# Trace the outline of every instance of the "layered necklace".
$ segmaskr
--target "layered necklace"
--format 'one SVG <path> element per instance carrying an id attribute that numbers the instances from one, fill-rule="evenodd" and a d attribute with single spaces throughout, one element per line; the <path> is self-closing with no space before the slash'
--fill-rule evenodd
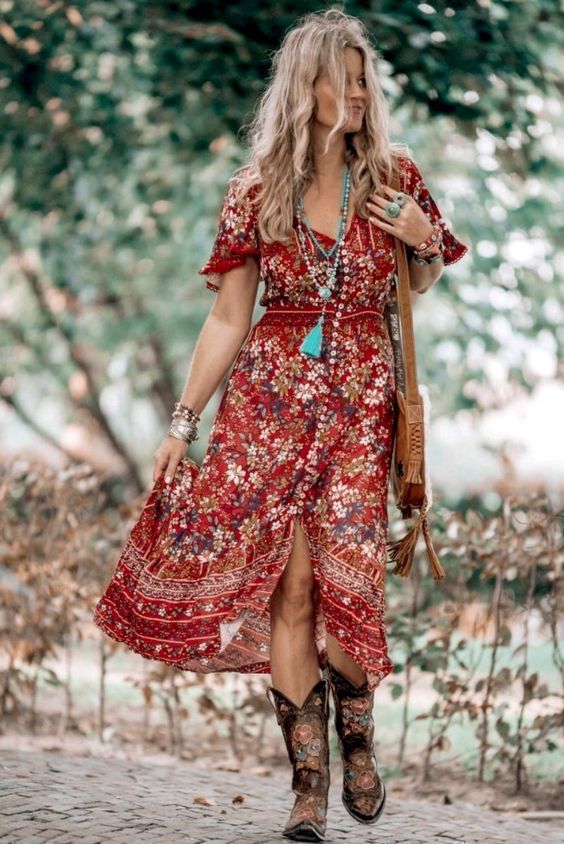
<path id="1" fill-rule="evenodd" d="M 340 211 L 337 238 L 329 250 L 325 250 L 316 237 L 304 213 L 303 199 L 300 197 L 296 203 L 297 231 L 301 254 L 306 264 L 309 275 L 323 301 L 322 312 L 317 322 L 305 337 L 300 347 L 300 351 L 304 354 L 313 357 L 321 357 L 323 338 L 322 332 L 325 308 L 334 291 L 338 266 L 341 260 L 341 256 L 346 230 L 350 190 L 350 171 L 348 165 L 345 165 L 343 172 Z M 314 255 L 308 250 L 306 238 L 306 230 L 309 235 L 316 250 Z"/>

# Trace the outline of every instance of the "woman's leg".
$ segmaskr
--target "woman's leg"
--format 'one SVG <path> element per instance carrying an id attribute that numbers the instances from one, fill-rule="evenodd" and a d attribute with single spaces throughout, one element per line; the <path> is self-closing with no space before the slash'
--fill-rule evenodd
<path id="1" fill-rule="evenodd" d="M 327 816 L 327 804 L 330 779 L 328 729 L 329 704 L 327 680 L 320 678 L 319 662 L 314 636 L 313 592 L 314 583 L 306 535 L 300 522 L 295 520 L 294 541 L 288 562 L 273 594 L 271 602 L 271 644 L 270 651 L 272 684 L 267 693 L 276 713 L 277 720 L 281 728 L 292 769 L 292 789 L 296 797 L 290 816 L 283 830 L 284 837 L 299 841 L 324 841 Z"/>
<path id="2" fill-rule="evenodd" d="M 336 638 L 327 632 L 326 639 L 327 656 L 332 665 L 336 668 L 351 682 L 355 685 L 361 687 L 366 681 L 366 675 L 363 669 L 346 653 L 341 648 Z"/>
<path id="3" fill-rule="evenodd" d="M 319 662 L 314 639 L 313 589 L 314 583 L 306 535 L 300 522 L 296 519 L 293 545 L 290 557 L 271 599 L 271 624 L 270 653 L 272 685 L 283 693 L 298 706 L 302 704 L 310 690 L 320 678 Z"/>

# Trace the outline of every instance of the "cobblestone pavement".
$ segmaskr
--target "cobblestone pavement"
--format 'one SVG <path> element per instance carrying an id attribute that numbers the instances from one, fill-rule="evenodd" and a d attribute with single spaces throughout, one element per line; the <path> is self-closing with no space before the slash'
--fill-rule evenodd
<path id="1" fill-rule="evenodd" d="M 143 842 L 198 844 L 269 844 L 286 841 L 280 833 L 293 801 L 288 779 L 208 770 L 182 762 L 175 766 L 159 766 L 98 757 L 79 757 L 55 753 L 5 751 L 0 758 L 0 840 L 8 844 L 39 844 L 46 841 L 73 844 L 137 844 Z M 353 844 L 404 842 L 411 844 L 466 842 L 523 844 L 564 842 L 564 829 L 553 824 L 543 824 L 462 804 L 444 805 L 421 801 L 389 798 L 383 818 L 373 827 L 362 826 L 349 817 L 340 801 L 338 778 L 333 777 L 326 843 L 349 841 Z M 195 797 L 211 801 L 211 806 L 193 802 Z"/>

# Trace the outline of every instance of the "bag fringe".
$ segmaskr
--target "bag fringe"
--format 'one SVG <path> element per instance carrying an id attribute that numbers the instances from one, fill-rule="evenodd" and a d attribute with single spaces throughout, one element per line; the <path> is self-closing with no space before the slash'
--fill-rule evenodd
<path id="1" fill-rule="evenodd" d="M 407 469 L 406 479 L 406 483 L 417 484 L 423 483 L 423 480 L 421 476 L 421 457 L 410 459 Z"/>
<path id="2" fill-rule="evenodd" d="M 387 543 L 391 561 L 395 563 L 393 574 L 406 578 L 410 575 L 414 559 L 414 555 L 420 528 L 420 516 L 403 539 L 391 543 Z"/>

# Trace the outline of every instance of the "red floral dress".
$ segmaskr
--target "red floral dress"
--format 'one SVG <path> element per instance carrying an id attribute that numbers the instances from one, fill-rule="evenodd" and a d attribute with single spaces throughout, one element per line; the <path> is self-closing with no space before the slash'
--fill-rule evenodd
<path id="1" fill-rule="evenodd" d="M 393 237 L 354 213 L 345 237 L 342 268 L 337 275 L 337 288 L 325 310 L 323 354 L 317 359 L 300 353 L 301 341 L 318 319 L 321 300 L 308 275 L 297 244 L 264 243 L 257 228 L 256 188 L 242 201 L 235 201 L 236 175 L 232 177 L 225 195 L 212 254 L 201 270 L 209 290 L 218 291 L 224 273 L 253 255 L 259 265 L 264 313 L 252 328 L 238 354 L 219 405 L 201 466 L 185 457 L 169 486 L 162 477 L 155 483 L 121 553 L 115 572 L 96 606 L 93 620 L 110 636 L 145 657 L 195 671 L 269 672 L 269 601 L 291 553 L 297 517 L 307 535 L 315 586 L 315 640 L 321 666 L 325 663 L 327 632 L 364 668 L 372 689 L 392 670 L 386 642 L 384 585 L 387 560 L 387 494 L 395 418 L 393 354 L 383 315 L 394 273 Z M 429 218 L 443 227 L 444 263 L 459 261 L 469 249 L 449 229 L 413 161 L 401 157 L 402 188 L 414 197 Z M 316 232 L 316 236 L 329 247 L 334 239 Z"/>

